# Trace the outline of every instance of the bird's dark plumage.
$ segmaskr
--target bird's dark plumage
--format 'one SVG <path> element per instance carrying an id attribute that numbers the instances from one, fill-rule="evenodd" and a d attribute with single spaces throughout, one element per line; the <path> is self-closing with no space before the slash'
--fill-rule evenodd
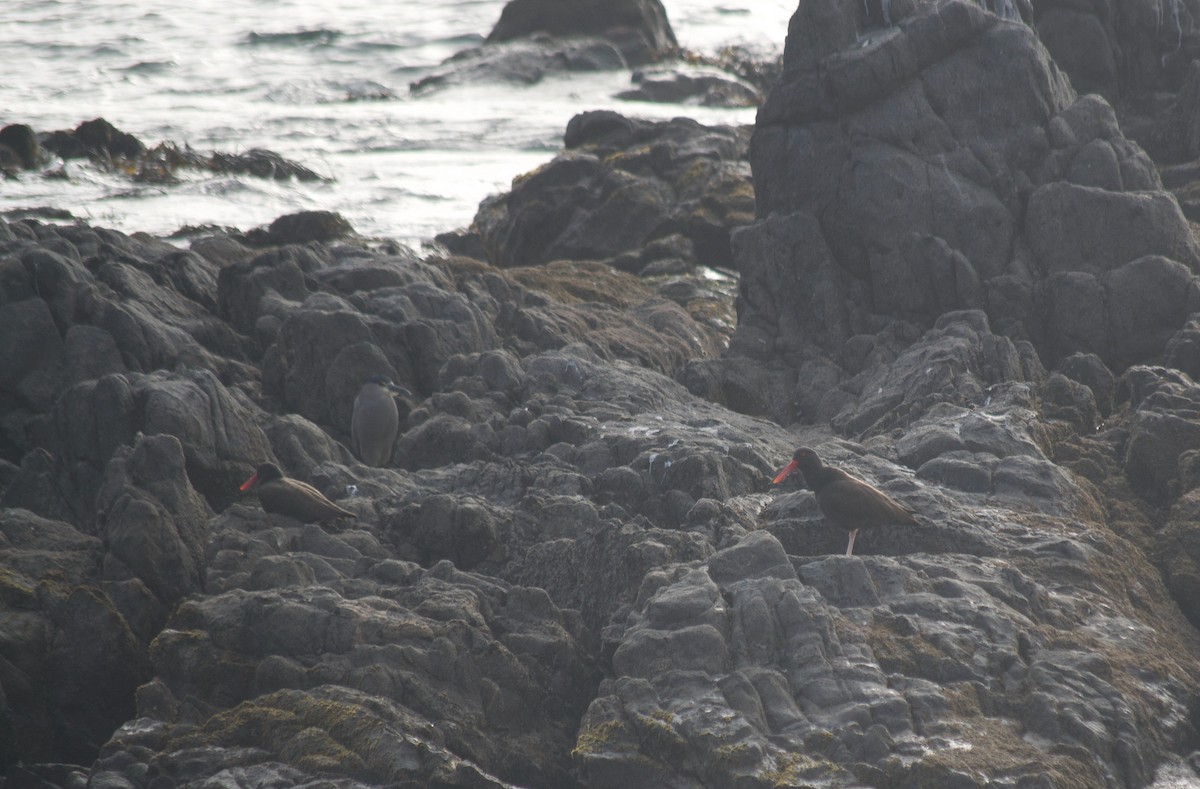
<path id="1" fill-rule="evenodd" d="M 274 463 L 264 463 L 258 467 L 256 473 L 244 482 L 239 489 L 244 492 L 253 486 L 264 510 L 269 513 L 285 515 L 307 523 L 346 517 L 355 518 L 355 514 L 339 507 L 312 486 L 301 481 L 286 477 Z"/>
<path id="2" fill-rule="evenodd" d="M 780 483 L 795 470 L 801 471 L 809 488 L 814 492 L 819 506 L 827 520 L 849 532 L 849 539 L 846 555 L 851 555 L 858 529 L 886 525 L 918 525 L 913 512 L 870 484 L 852 476 L 841 469 L 824 465 L 815 451 L 806 447 L 797 450 L 792 459 L 774 478 L 774 483 Z"/>

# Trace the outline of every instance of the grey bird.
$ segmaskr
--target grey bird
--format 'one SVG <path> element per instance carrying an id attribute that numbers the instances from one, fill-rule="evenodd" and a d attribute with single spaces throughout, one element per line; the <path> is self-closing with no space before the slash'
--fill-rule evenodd
<path id="1" fill-rule="evenodd" d="M 399 429 L 399 415 L 395 400 L 396 395 L 412 396 L 410 391 L 395 384 L 385 375 L 374 375 L 365 382 L 356 397 L 351 421 L 352 447 L 355 454 L 364 464 L 377 467 L 385 465 L 390 459 Z"/>

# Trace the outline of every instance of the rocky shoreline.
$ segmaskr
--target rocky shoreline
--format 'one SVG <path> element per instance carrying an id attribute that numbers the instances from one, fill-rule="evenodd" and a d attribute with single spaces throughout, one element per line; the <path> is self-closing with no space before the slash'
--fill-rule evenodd
<path id="1" fill-rule="evenodd" d="M 803 0 L 791 27 L 783 69 L 752 130 L 583 112 L 569 124 L 558 157 L 481 205 L 472 228 L 445 234 L 433 253 L 361 238 L 320 213 L 282 218 L 259 234 L 202 233 L 184 249 L 151 236 L 26 219 L 0 223 L 0 779 L 2 789 L 171 789 L 175 787 L 1127 787 L 1200 785 L 1200 384 L 1200 253 L 1178 155 L 1183 111 L 1191 72 L 1160 53 L 1176 44 L 1131 22 L 1102 29 L 1125 69 L 1102 70 L 1063 31 L 1064 4 L 998 14 L 967 2 L 864 5 Z M 851 557 L 797 474 L 775 487 L 771 478 L 803 444 L 919 513 L 919 524 L 864 530 Z M 396 450 L 383 468 L 363 466 L 349 450 L 353 399 L 364 379 L 379 373 L 406 387 Z M 355 518 L 308 524 L 266 512 L 238 486 L 265 461 L 316 487 Z"/>

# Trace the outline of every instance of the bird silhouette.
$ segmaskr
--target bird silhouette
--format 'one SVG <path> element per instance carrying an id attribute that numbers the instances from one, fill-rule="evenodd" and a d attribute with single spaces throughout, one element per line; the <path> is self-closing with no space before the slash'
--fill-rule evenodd
<path id="1" fill-rule="evenodd" d="M 838 468 L 825 465 L 817 453 L 811 448 L 803 447 L 796 451 L 791 461 L 775 476 L 773 483 L 778 484 L 796 470 L 801 471 L 808 487 L 815 494 L 817 502 L 825 518 L 834 525 L 849 532 L 846 556 L 851 556 L 856 536 L 860 529 L 892 524 L 919 525 L 913 512 L 870 484 Z"/>
<path id="2" fill-rule="evenodd" d="M 312 486 L 304 482 L 284 476 L 283 472 L 274 463 L 262 463 L 255 473 L 238 488 L 243 492 L 254 489 L 264 510 L 269 513 L 285 515 L 306 523 L 322 521 L 345 517 L 354 518 L 355 514 L 339 507 Z"/>
<path id="3" fill-rule="evenodd" d="M 399 413 L 394 399 L 398 395 L 412 396 L 410 391 L 393 383 L 386 375 L 374 375 L 365 381 L 355 399 L 351 421 L 352 447 L 355 455 L 365 464 L 376 467 L 385 465 L 391 458 L 399 428 Z"/>

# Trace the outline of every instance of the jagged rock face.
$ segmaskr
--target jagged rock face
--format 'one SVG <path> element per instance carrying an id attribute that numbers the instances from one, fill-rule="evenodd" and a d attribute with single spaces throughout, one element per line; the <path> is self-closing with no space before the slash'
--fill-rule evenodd
<path id="1" fill-rule="evenodd" d="M 1132 734 L 1160 715 L 1179 736 L 1187 726 L 1183 708 L 1161 708 L 1152 690 L 1119 709 L 1095 704 L 1123 682 L 1121 675 L 1142 673 L 1143 655 L 1120 630 L 1128 620 L 1120 613 L 1102 622 L 1079 614 L 1075 604 L 1111 604 L 1107 596 L 1061 602 L 1049 593 L 1046 574 L 1085 564 L 1105 546 L 1049 541 L 1025 547 L 1028 562 L 960 556 L 791 561 L 773 538 L 760 531 L 702 563 L 649 575 L 612 662 L 618 677 L 605 681 L 584 722 L 578 751 L 590 786 L 712 785 L 774 775 L 784 782 L 857 786 L 988 785 L 989 780 L 968 765 L 1007 765 L 1006 778 L 1065 787 L 1143 785 L 1151 778 L 1143 752 L 1152 742 Z M 1084 750 L 1122 753 L 1101 763 L 1081 763 L 1064 754 L 1050 755 L 1031 743 L 1039 737 L 1059 739 L 1068 731 Z M 1077 642 L 1038 643 L 1037 622 L 1054 621 L 1064 627 L 1071 618 L 1080 628 L 1095 628 L 1086 648 Z M 1170 687 L 1175 666 L 1163 665 L 1154 684 Z M 971 640 L 978 627 L 993 634 L 986 646 Z"/>
<path id="2" fill-rule="evenodd" d="M 465 785 L 465 776 L 450 778 L 456 771 L 479 774 L 473 764 L 484 764 L 513 783 L 545 786 L 564 785 L 573 727 L 595 682 L 589 662 L 577 643 L 575 629 L 541 590 L 521 588 L 457 572 L 446 562 L 428 570 L 392 560 L 362 558 L 375 566 L 343 590 L 290 581 L 281 573 L 256 573 L 260 582 L 271 576 L 277 581 L 261 592 L 235 590 L 182 605 L 154 647 L 157 676 L 153 687 L 142 689 L 158 708 L 177 708 L 183 703 L 212 711 L 202 726 L 166 726 L 152 734 L 162 749 L 177 737 L 210 753 L 216 766 L 224 749 L 254 747 L 272 755 L 303 770 L 326 768 L 366 783 L 423 782 L 444 772 L 453 785 Z M 145 735 L 131 731 L 107 746 L 116 755 L 124 742 L 150 744 Z M 128 773 L 124 760 L 102 757 L 98 772 Z M 384 739 L 395 740 L 395 753 L 376 753 Z M 312 548 L 328 557 L 334 538 Z M 427 760 L 409 755 L 427 749 L 434 752 Z"/>
<path id="3" fill-rule="evenodd" d="M 516 180 L 512 192 L 483 201 L 474 222 L 491 262 L 502 267 L 536 265 L 559 259 L 610 261 L 619 268 L 640 271 L 666 256 L 652 244 L 679 233 L 689 242 L 685 254 L 691 265 L 730 266 L 729 235 L 732 229 L 751 220 L 753 193 L 746 164 L 748 129 L 732 127 L 707 127 L 685 118 L 657 122 L 629 119 L 609 111 L 590 111 L 573 118 L 563 138 L 567 150 L 534 173 Z"/>
<path id="4" fill-rule="evenodd" d="M 1177 204 L 1163 189 L 1150 159 L 1121 133 L 1111 108 L 1099 96 L 1078 96 L 1030 28 L 962 2 L 915 8 L 881 27 L 858 6 L 805 0 L 793 20 L 784 74 L 760 112 L 751 148 L 758 222 L 734 233 L 734 254 L 742 274 L 735 353 L 799 369 L 816 352 L 848 373 L 842 349 L 904 322 L 924 330 L 949 309 L 982 309 L 1003 334 L 1032 342 L 1049 367 L 1073 353 L 1093 353 L 1115 368 L 1154 358 L 1200 302 L 1196 276 L 1200 250 Z"/>
<path id="5" fill-rule="evenodd" d="M 1186 705 L 1161 706 L 1159 692 L 1195 669 L 1174 661 L 1188 652 L 1181 642 L 1161 653 L 1163 664 L 1148 656 L 1138 639 L 1196 638 L 1171 604 L 1165 620 L 1141 618 L 1142 594 L 1166 600 L 1154 572 L 1132 545 L 1108 527 L 1099 487 L 1052 461 L 1062 423 L 1044 423 L 1032 394 L 1039 387 L 1021 381 L 1015 369 L 997 369 L 981 349 L 998 340 L 976 316 L 964 315 L 929 333 L 909 350 L 930 371 L 928 383 L 953 380 L 979 397 L 972 409 L 932 403 L 896 442 L 876 440 L 916 475 L 864 454 L 862 445 L 831 440 L 820 451 L 831 462 L 856 469 L 922 514 L 918 527 L 882 527 L 859 536 L 860 559 L 837 557 L 846 538 L 828 530 L 809 491 L 779 495 L 761 511 L 759 529 L 705 557 L 646 572 L 634 604 L 622 610 L 603 633 L 612 666 L 585 718 L 576 753 L 587 786 L 710 786 L 757 780 L 855 786 L 993 785 L 1003 762 L 1005 781 L 1071 787 L 1146 785 L 1155 777 L 1146 757 L 1160 739 L 1190 738 Z M 1138 456 L 1119 457 L 1118 442 L 1084 451 L 1097 485 L 1111 490 L 1124 462 L 1130 479 L 1144 477 L 1151 464 Z M 1065 748 L 1051 754 L 1032 743 L 1065 738 L 1087 753 L 1111 753 L 1110 759 L 1076 761 Z M 1100 564 L 1117 573 L 1090 590 L 1065 580 Z M 901 392 L 909 362 L 899 357 L 878 375 Z M 1096 703 L 1135 677 L 1140 689 L 1117 707 Z M 1179 556 L 1175 564 L 1178 589 L 1195 589 L 1195 571 Z M 943 352 L 949 335 L 973 351 L 956 356 Z M 1062 401 L 1083 396 L 1064 383 Z M 1103 473 L 1094 463 L 1101 457 L 1115 468 Z M 1133 417 L 1128 447 L 1141 431 Z M 1081 441 L 1093 444 L 1094 429 L 1087 427 Z"/>
<path id="6" fill-rule="evenodd" d="M 1114 2 L 1107 0 L 1083 5 L 1051 0 L 1034 4 L 1030 16 L 1040 38 L 1080 93 L 1099 93 L 1115 105 L 1120 99 L 1137 99 L 1156 90 L 1178 86 L 1178 80 L 1197 53 L 1195 24 L 1200 8 L 1193 0 Z"/>
<path id="7" fill-rule="evenodd" d="M 615 71 L 675 56 L 678 45 L 660 0 L 510 0 L 482 46 L 462 50 L 443 62 L 440 67 L 410 85 L 410 91 L 419 95 L 451 85 L 469 82 L 503 81 L 526 85 L 537 83 L 549 75 L 562 72 Z"/>
<path id="8" fill-rule="evenodd" d="M 576 260 L 513 268 L 352 244 L 291 246 L 256 253 L 216 236 L 187 251 L 92 228 L 0 223 L 0 322 L 21 340 L 0 333 L 0 428 L 0 763 L 10 780 L 115 789 L 253 786 L 634 787 L 783 786 L 1144 787 L 1171 770 L 1194 783 L 1200 686 L 1195 520 L 1197 387 L 1186 371 L 1141 365 L 1114 373 L 1100 353 L 1073 352 L 1048 371 L 1045 347 L 1013 330 L 1041 276 L 1069 295 L 1109 288 L 1128 297 L 1106 325 L 1136 329 L 1107 335 L 1087 324 L 1078 336 L 1134 358 L 1161 344 L 1179 367 L 1192 365 L 1196 320 L 1175 323 L 1166 313 L 1189 308 L 1191 280 L 1155 191 L 1130 211 L 1129 236 L 1110 247 L 1063 246 L 1062 266 L 1050 272 L 1054 233 L 1024 216 L 1012 224 L 1028 273 L 996 254 L 1001 276 L 980 277 L 980 253 L 947 230 L 874 257 L 900 226 L 884 222 L 853 271 L 838 257 L 859 242 L 802 210 L 774 213 L 743 234 L 747 288 L 778 324 L 847 338 L 831 352 L 759 321 L 739 327 L 740 347 L 762 341 L 756 355 L 717 361 L 724 335 L 630 272 L 688 252 L 682 231 L 614 257 L 617 269 Z M 802 444 L 916 511 L 918 524 L 863 529 L 851 558 L 798 474 L 773 487 L 773 475 Z M 351 402 L 364 376 L 384 372 L 410 389 L 392 466 L 363 467 L 346 448 Z M 684 124 L 650 129 L 608 113 L 577 119 L 567 133 L 601 160 L 677 133 L 703 174 L 741 139 Z M 317 525 L 269 514 L 236 487 L 263 460 L 312 485 L 356 517 Z M 950 54 L 964 29 L 1023 48 L 1027 34 L 948 4 L 945 30 L 920 27 L 926 5 L 887 5 L 902 28 L 877 46 L 925 30 Z M 1076 205 L 1080 182 L 1057 178 L 1040 199 L 1054 217 L 1086 226 L 1130 194 L 1096 186 Z M 821 425 L 786 428 L 691 395 L 689 388 L 720 385 L 760 413 L 815 414 Z M 781 259 L 806 259 L 835 286 L 808 292 L 789 279 L 777 293 L 761 275 Z M 1109 128 L 1105 104 L 1087 99 L 1059 111 L 1031 100 L 1064 129 Z M 1024 126 L 1015 123 L 989 139 L 1004 151 L 1027 151 Z M 1081 149 L 1078 178 L 1120 177 Z M 938 272 L 928 293 L 904 276 L 929 261 Z M 1094 314 L 1082 301 L 1057 319 L 1074 331 Z M 648 153 L 639 165 L 676 173 L 680 160 Z M 792 378 L 760 361 L 787 346 Z M 907 316 L 903 320 L 867 310 L 884 301 Z M 1157 252 L 1122 261 L 1141 242 Z M 1030 79 L 1056 97 L 1055 80 Z"/>
<path id="9" fill-rule="evenodd" d="M 588 281 L 586 265 L 502 274 L 481 264 L 314 244 L 253 254 L 227 239 L 197 245 L 206 256 L 87 227 L 51 228 L 28 222 L 0 228 L 3 311 L 9 320 L 3 381 L 5 458 L 0 518 L 0 615 L 7 635 L 0 647 L 0 729 L 5 769 L 18 760 L 89 762 L 115 727 L 142 711 L 170 723 L 153 766 L 183 781 L 211 777 L 220 765 L 267 777 L 276 773 L 247 755 L 227 709 L 201 704 L 214 745 L 200 761 L 203 775 L 176 771 L 180 727 L 191 729 L 200 695 L 161 679 L 133 694 L 154 672 L 148 659 L 168 617 L 182 600 L 212 600 L 220 617 L 184 627 L 186 645 L 204 628 L 218 629 L 269 604 L 278 588 L 311 586 L 334 621 L 355 610 L 360 596 L 388 596 L 439 560 L 496 574 L 467 576 L 450 570 L 395 606 L 431 617 L 413 636 L 430 652 L 425 666 L 463 694 L 452 705 L 436 693 L 418 713 L 404 697 L 431 677 L 396 677 L 397 702 L 367 698 L 376 669 L 349 667 L 354 654 L 328 658 L 351 674 L 320 691 L 282 681 L 278 695 L 258 700 L 249 725 L 286 714 L 307 722 L 296 737 L 257 744 L 286 763 L 306 749 L 319 753 L 283 773 L 336 768 L 371 781 L 479 785 L 492 770 L 521 785 L 559 786 L 567 782 L 575 730 L 598 679 L 588 629 L 535 588 L 508 585 L 498 575 L 539 577 L 538 567 L 525 568 L 523 544 L 598 529 L 600 506 L 580 497 L 591 482 L 550 455 L 587 438 L 590 470 L 611 452 L 595 432 L 602 421 L 683 395 L 666 377 L 644 386 L 634 374 L 592 385 L 593 415 L 564 392 L 620 357 L 672 372 L 694 356 L 716 353 L 718 335 L 626 273 Z M 408 405 L 403 460 L 423 481 L 394 469 L 350 474 L 344 422 L 363 375 L 381 367 L 423 394 Z M 355 511 L 365 525 L 338 539 L 322 530 L 276 523 L 252 505 L 235 505 L 238 485 L 262 460 L 276 460 Z M 664 487 L 633 498 L 618 482 L 604 489 L 637 511 L 681 521 L 696 496 L 760 487 L 769 465 L 760 452 L 747 462 L 722 461 L 715 446 L 701 465 L 681 463 Z M 207 652 L 180 651 L 181 675 L 216 673 L 202 697 L 223 703 L 245 677 Z M 364 739 L 338 749 L 314 733 L 348 716 L 364 720 Z M 97 781 L 140 781 L 121 740 Z M 490 636 L 454 625 L 478 604 L 470 587 L 486 590 Z M 375 756 L 377 729 L 404 734 L 423 761 L 406 767 L 412 749 Z M 661 476 L 671 454 L 634 448 L 619 433 L 610 440 L 648 469 L 655 455 Z M 635 534 L 625 550 L 646 554 L 628 568 L 647 567 L 661 555 L 645 548 L 671 539 Z M 606 595 L 591 595 L 598 622 L 631 581 L 618 572 Z M 443 647 L 455 639 L 465 659 L 482 663 L 447 675 Z M 308 660 L 307 636 L 274 657 L 275 664 Z M 683 541 L 674 557 L 705 555 L 696 541 Z M 243 590 L 262 594 L 237 604 L 215 602 Z M 734 478 L 713 486 L 702 478 L 713 467 Z M 647 426 L 642 442 L 664 442 Z M 514 457 L 541 460 L 516 468 Z"/>
<path id="10" fill-rule="evenodd" d="M 246 408 L 207 370 L 186 370 L 180 373 L 112 373 L 74 386 L 62 393 L 55 405 L 43 418 L 46 425 L 43 450 L 58 461 L 50 469 L 35 461 L 37 454 L 26 455 L 20 475 L 1 500 L 8 506 L 22 506 L 46 515 L 91 525 L 97 512 L 95 499 L 110 461 L 121 447 L 132 444 L 139 433 L 172 435 L 180 441 L 191 481 L 215 506 L 224 507 L 233 500 L 232 489 L 270 452 L 265 437 Z"/>
<path id="11" fill-rule="evenodd" d="M 132 447 L 122 447 L 107 465 L 105 478 L 96 499 L 101 521 L 101 535 L 108 552 L 108 560 L 143 582 L 168 611 L 190 594 L 203 590 L 205 578 L 204 555 L 208 539 L 208 519 L 211 512 L 205 501 L 191 485 L 186 470 L 185 457 L 180 441 L 168 433 L 149 436 L 138 436 Z"/>
<path id="12" fill-rule="evenodd" d="M 995 333 L 983 310 L 943 313 L 928 331 L 848 344 L 842 360 L 856 373 L 830 398 L 816 385 L 802 393 L 865 443 L 834 439 L 826 427 L 798 434 L 697 398 L 669 376 L 714 347 L 633 276 L 579 266 L 505 271 L 474 262 L 316 245 L 241 256 L 214 240 L 202 265 L 222 267 L 206 291 L 176 278 L 128 279 L 136 302 L 178 305 L 161 316 L 160 336 L 228 318 L 242 362 L 208 351 L 189 356 L 198 366 L 135 371 L 120 333 L 105 354 L 61 377 L 54 398 L 25 398 L 6 424 L 28 447 L 7 479 L 0 519 L 0 617 L 9 636 L 0 645 L 0 732 L 20 737 L 0 758 L 90 761 L 93 786 L 209 785 L 212 781 L 477 786 L 941 785 L 1034 784 L 1113 787 L 1146 785 L 1160 765 L 1187 755 L 1200 678 L 1196 637 L 1167 590 L 1186 596 L 1195 586 L 1187 524 L 1194 465 L 1183 442 L 1194 386 L 1185 374 L 1138 367 L 1116 382 L 1100 358 L 1081 354 L 1048 375 L 1031 344 Z M 772 491 L 770 479 L 802 442 L 917 510 L 922 525 L 866 529 L 849 559 L 809 493 L 792 480 Z M 418 394 L 405 407 L 394 467 L 366 468 L 346 450 L 337 393 L 370 364 L 382 364 Z M 269 458 L 357 515 L 339 526 L 296 523 L 236 497 L 236 483 Z M 65 283 L 88 283 L 65 235 L 25 222 L 5 242 L 24 257 L 56 248 Z M 112 236 L 121 253 L 86 268 L 120 267 L 152 256 L 139 241 Z M 10 253 L 0 264 L 15 273 L 12 304 L 31 302 L 25 263 Z M 44 369 L 27 365 L 5 385 L 8 398 L 37 390 Z M 1158 535 L 1143 496 L 1172 502 L 1172 527 Z M 73 310 L 52 330 L 61 340 L 97 329 Z M 61 290 L 37 295 L 52 315 Z"/>
<path id="13" fill-rule="evenodd" d="M 118 725 L 135 714 L 133 692 L 152 676 L 146 646 L 165 621 L 166 611 L 137 579 L 104 578 L 105 550 L 101 540 L 84 534 L 68 523 L 42 518 L 26 510 L 5 507 L 0 513 L 0 613 L 5 635 L 0 650 L 0 736 L 0 759 L 7 768 L 18 761 L 88 763 Z"/>

